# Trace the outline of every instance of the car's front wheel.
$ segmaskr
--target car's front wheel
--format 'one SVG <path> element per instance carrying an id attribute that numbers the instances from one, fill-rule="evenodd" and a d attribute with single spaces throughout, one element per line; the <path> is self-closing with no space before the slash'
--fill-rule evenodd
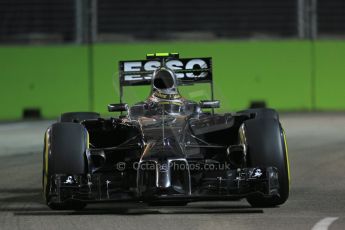
<path id="1" fill-rule="evenodd" d="M 247 147 L 247 163 L 249 167 L 274 167 L 278 169 L 279 191 L 279 195 L 271 197 L 265 197 L 259 194 L 251 196 L 247 198 L 248 202 L 254 207 L 271 207 L 283 204 L 288 199 L 290 186 L 290 180 L 289 165 L 286 141 L 285 134 L 278 120 L 270 117 L 271 118 L 264 118 L 248 120 L 244 122 L 245 143 Z"/>
<path id="2" fill-rule="evenodd" d="M 77 123 L 55 123 L 49 128 L 45 134 L 44 142 L 43 161 L 43 173 L 42 177 L 43 195 L 47 205 L 52 209 L 59 210 L 78 210 L 83 209 L 86 205 L 86 203 L 74 200 L 60 201 L 55 194 L 56 188 L 54 177 L 54 175 L 59 174 L 78 175 L 85 174 L 86 168 L 85 152 L 87 147 L 88 138 L 86 129 L 81 125 Z"/>

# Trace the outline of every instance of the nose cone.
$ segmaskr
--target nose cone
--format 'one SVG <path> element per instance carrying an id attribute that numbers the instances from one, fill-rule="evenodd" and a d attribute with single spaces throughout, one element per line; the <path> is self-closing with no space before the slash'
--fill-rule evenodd
<path id="1" fill-rule="evenodd" d="M 148 144 L 144 151 L 140 161 L 137 173 L 137 187 L 140 196 L 148 196 L 183 195 L 189 195 L 191 192 L 191 185 L 190 172 L 188 167 L 188 163 L 182 149 L 177 140 L 168 138 L 162 142 L 152 142 Z M 149 164 L 154 165 L 154 169 L 147 167 L 140 167 L 143 165 Z"/>

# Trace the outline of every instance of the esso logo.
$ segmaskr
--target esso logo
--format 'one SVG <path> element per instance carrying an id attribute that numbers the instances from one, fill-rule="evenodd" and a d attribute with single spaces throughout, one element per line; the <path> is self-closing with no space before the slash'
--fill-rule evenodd
<path id="1" fill-rule="evenodd" d="M 128 62 L 124 62 L 125 81 L 140 80 L 144 79 L 146 80 L 150 80 L 152 76 L 150 75 L 143 76 L 139 75 L 130 75 L 130 72 L 135 72 L 144 70 L 145 71 L 153 71 L 160 67 L 162 63 L 152 60 L 154 61 L 140 62 L 142 61 Z M 165 63 L 166 67 L 174 71 L 175 70 L 201 69 L 207 69 L 208 67 L 207 63 L 201 59 L 191 59 L 184 63 L 180 60 L 170 60 Z M 176 78 L 206 78 L 208 73 L 202 72 L 198 74 L 194 74 L 192 71 L 188 73 L 176 73 Z"/>

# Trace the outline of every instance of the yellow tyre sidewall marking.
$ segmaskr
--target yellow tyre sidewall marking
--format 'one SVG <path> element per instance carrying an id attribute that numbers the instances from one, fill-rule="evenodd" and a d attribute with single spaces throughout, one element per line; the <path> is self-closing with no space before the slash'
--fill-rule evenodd
<path id="1" fill-rule="evenodd" d="M 287 165 L 288 174 L 289 186 L 289 190 L 290 188 L 291 181 L 290 177 L 291 179 L 290 174 L 290 166 L 288 154 L 288 148 L 286 138 L 285 130 L 283 128 L 283 136 L 285 148 L 286 157 Z"/>
<path id="2" fill-rule="evenodd" d="M 44 199 L 46 199 L 46 193 L 48 178 L 48 161 L 49 154 L 48 156 L 49 150 L 49 132 L 50 130 L 48 129 L 45 134 L 44 145 L 45 143 L 44 158 L 44 179 L 43 177 L 44 183 L 43 187 L 44 186 L 43 190 L 44 194 Z"/>
<path id="3" fill-rule="evenodd" d="M 86 143 L 87 148 L 90 148 L 90 138 L 89 133 L 86 129 L 87 139 L 87 145 Z"/>

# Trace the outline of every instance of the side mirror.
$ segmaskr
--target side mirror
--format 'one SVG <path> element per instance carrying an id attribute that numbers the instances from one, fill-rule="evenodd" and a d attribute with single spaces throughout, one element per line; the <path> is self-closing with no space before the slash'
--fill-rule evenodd
<path id="1" fill-rule="evenodd" d="M 201 102 L 200 100 L 199 106 L 200 104 L 200 108 L 219 108 L 220 106 L 220 101 L 218 100 L 202 100 Z"/>
<path id="2" fill-rule="evenodd" d="M 108 107 L 108 111 L 111 112 L 119 112 L 128 111 L 128 104 L 124 103 L 120 103 L 118 104 L 109 104 Z"/>

